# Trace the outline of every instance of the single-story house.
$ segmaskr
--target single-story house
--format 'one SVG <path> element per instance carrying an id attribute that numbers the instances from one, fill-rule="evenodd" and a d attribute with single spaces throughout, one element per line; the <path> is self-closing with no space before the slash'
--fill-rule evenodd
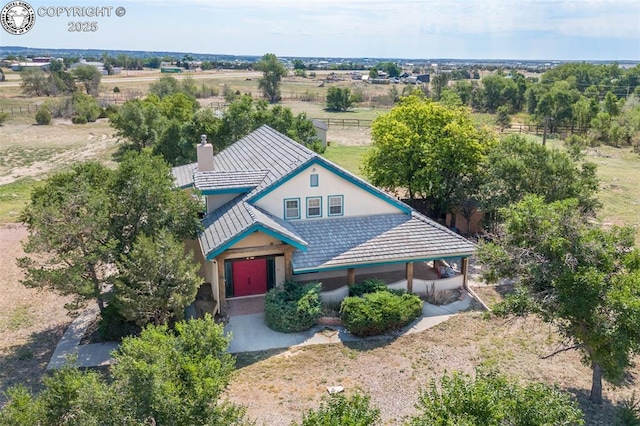
<path id="1" fill-rule="evenodd" d="M 475 246 L 466 239 L 415 211 L 407 205 L 300 144 L 265 125 L 216 154 L 204 135 L 197 149 L 197 163 L 172 168 L 176 186 L 180 188 L 194 187 L 204 199 L 206 211 L 202 219 L 203 229 L 196 241 L 187 242 L 201 264 L 200 273 L 205 282 L 204 287 L 212 298 L 211 310 L 215 313 L 225 313 L 228 299 L 265 294 L 269 289 L 287 280 L 323 282 L 323 297 L 339 300 L 348 293 L 348 286 L 365 277 L 390 273 L 401 279 L 394 285 L 417 293 L 441 278 L 455 281 L 451 286 L 466 287 L 468 258 L 473 254 Z M 457 262 L 455 275 L 447 268 L 446 278 L 437 273 L 426 280 L 419 280 L 415 271 L 440 269 L 447 260 Z"/>

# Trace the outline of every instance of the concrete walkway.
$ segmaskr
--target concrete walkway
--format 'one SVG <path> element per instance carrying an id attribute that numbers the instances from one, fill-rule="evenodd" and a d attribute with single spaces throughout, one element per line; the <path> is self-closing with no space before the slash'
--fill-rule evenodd
<path id="1" fill-rule="evenodd" d="M 80 341 L 84 335 L 86 330 L 99 313 L 98 305 L 90 307 L 86 310 L 70 324 L 57 346 L 46 369 L 57 369 L 67 364 L 69 358 L 77 356 L 75 365 L 79 367 L 92 367 L 112 364 L 113 360 L 110 353 L 119 347 L 118 343 L 114 342 L 80 345 Z"/>
<path id="2" fill-rule="evenodd" d="M 266 326 L 263 313 L 233 316 L 225 327 L 225 333 L 231 333 L 232 337 L 229 349 L 229 353 L 251 352 L 272 349 L 283 349 L 297 346 L 359 341 L 367 339 L 376 340 L 382 336 L 375 336 L 367 338 L 361 338 L 350 334 L 342 326 L 314 326 L 310 330 L 299 333 L 280 333 L 272 330 Z M 47 369 L 60 368 L 65 364 L 69 356 L 77 355 L 76 366 L 83 367 L 92 367 L 112 364 L 113 358 L 110 353 L 118 348 L 118 343 L 114 342 L 84 345 L 78 345 L 86 329 L 98 313 L 97 307 L 87 310 L 71 324 L 57 346 Z M 407 326 L 393 336 L 421 332 L 445 321 L 457 313 L 468 309 L 473 299 L 467 293 L 462 300 L 443 306 L 436 306 L 425 303 L 423 307 L 423 316 Z"/>

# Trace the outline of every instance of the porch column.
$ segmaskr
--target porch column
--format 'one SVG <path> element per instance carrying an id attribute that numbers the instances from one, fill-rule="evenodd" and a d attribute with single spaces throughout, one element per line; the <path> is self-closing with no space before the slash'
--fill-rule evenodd
<path id="1" fill-rule="evenodd" d="M 285 271 L 285 280 L 287 281 L 291 280 L 293 276 L 292 257 L 293 254 L 291 250 L 286 250 L 284 251 Z"/>
<path id="2" fill-rule="evenodd" d="M 407 292 L 412 294 L 413 290 L 413 277 L 414 263 L 412 262 L 407 262 L 406 265 L 406 272 L 407 288 Z"/>
<path id="3" fill-rule="evenodd" d="M 347 271 L 347 283 L 348 285 L 352 285 L 355 284 L 355 268 L 348 268 Z"/>
<path id="4" fill-rule="evenodd" d="M 463 279 L 463 288 L 467 289 L 468 287 L 468 271 L 469 259 L 467 258 L 462 258 L 461 269 L 462 269 Z"/>
<path id="5" fill-rule="evenodd" d="M 218 279 L 218 303 L 220 311 L 222 315 L 226 314 L 226 310 L 227 306 L 226 301 L 226 289 L 225 266 L 225 260 L 221 257 L 216 258 Z"/>

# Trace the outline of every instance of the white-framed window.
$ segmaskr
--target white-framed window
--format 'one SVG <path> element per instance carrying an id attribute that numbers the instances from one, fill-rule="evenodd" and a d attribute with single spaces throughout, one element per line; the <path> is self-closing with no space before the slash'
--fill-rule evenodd
<path id="1" fill-rule="evenodd" d="M 316 218 L 322 216 L 322 197 L 308 197 L 306 200 L 307 214 L 307 218 Z"/>
<path id="2" fill-rule="evenodd" d="M 300 198 L 294 198 L 292 199 L 284 199 L 284 219 L 300 219 Z"/>
<path id="3" fill-rule="evenodd" d="M 310 177 L 310 186 L 313 187 L 318 187 L 319 185 L 319 178 L 318 174 L 311 174 Z"/>
<path id="4" fill-rule="evenodd" d="M 343 208 L 343 203 L 344 197 L 341 195 L 333 195 L 328 197 L 328 216 L 342 216 L 344 213 Z"/>

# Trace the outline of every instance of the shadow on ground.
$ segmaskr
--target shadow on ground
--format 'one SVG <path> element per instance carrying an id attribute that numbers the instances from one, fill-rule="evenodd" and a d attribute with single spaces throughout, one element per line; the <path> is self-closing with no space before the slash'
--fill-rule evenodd
<path id="1" fill-rule="evenodd" d="M 42 379 L 46 371 L 47 365 L 59 340 L 60 340 L 68 324 L 63 324 L 35 333 L 31 334 L 28 339 L 24 344 L 13 346 L 4 350 L 0 355 L 0 406 L 4 405 L 5 399 L 4 392 L 11 387 L 21 383 L 33 392 L 40 391 L 42 384 Z"/>
<path id="2" fill-rule="evenodd" d="M 589 391 L 584 389 L 571 388 L 567 388 L 566 391 L 574 395 L 580 407 L 584 414 L 585 424 L 590 426 L 595 425 L 604 425 L 609 426 L 616 423 L 617 419 L 617 405 L 605 398 L 603 398 L 603 403 L 600 405 L 592 403 L 589 399 Z"/>

